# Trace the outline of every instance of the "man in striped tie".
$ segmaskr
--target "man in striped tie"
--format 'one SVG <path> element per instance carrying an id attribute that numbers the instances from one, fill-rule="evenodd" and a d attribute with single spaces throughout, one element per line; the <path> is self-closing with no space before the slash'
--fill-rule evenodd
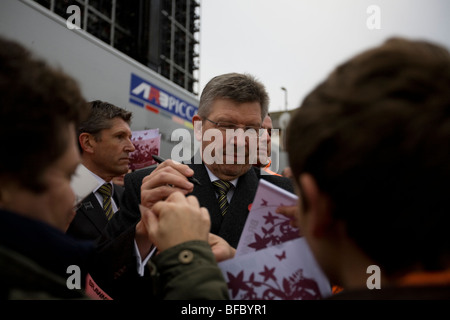
<path id="1" fill-rule="evenodd" d="M 124 188 L 113 183 L 112 179 L 128 172 L 129 168 L 129 153 L 136 150 L 130 139 L 132 134 L 130 127 L 132 113 L 110 103 L 96 100 L 89 103 L 91 111 L 90 117 L 79 126 L 78 133 L 78 141 L 82 160 L 82 164 L 97 181 L 99 185 L 81 203 L 78 209 L 77 214 L 67 230 L 67 234 L 80 239 L 94 240 L 98 238 L 110 219 L 120 209 L 120 200 Z"/>
<path id="2" fill-rule="evenodd" d="M 256 161 L 250 154 L 251 144 L 255 147 L 261 136 L 263 120 L 268 113 L 269 97 L 263 84 L 250 74 L 229 73 L 217 76 L 210 80 L 202 92 L 198 112 L 192 119 L 195 137 L 200 142 L 202 152 L 196 153 L 192 159 L 188 159 L 185 164 L 181 164 L 178 159 L 169 159 L 161 163 L 155 168 L 142 169 L 129 174 L 125 180 L 124 201 L 119 214 L 112 218 L 105 231 L 111 239 L 123 232 L 124 228 L 137 223 L 141 217 L 139 203 L 150 209 L 159 201 L 167 199 L 173 192 L 180 191 L 185 195 L 193 195 L 198 199 L 200 206 L 208 209 L 211 219 L 211 233 L 219 236 L 226 240 L 232 247 L 236 248 L 246 221 L 260 179 L 264 179 L 290 192 L 294 192 L 290 179 L 268 173 L 254 165 Z M 149 249 L 151 244 L 136 240 L 143 257 Z M 218 139 L 206 139 L 209 133 L 218 134 Z M 194 177 L 201 184 L 192 184 L 187 177 Z M 236 134 L 229 140 L 226 134 Z M 230 148 L 234 153 L 229 152 Z M 212 154 L 207 153 L 212 150 Z"/>

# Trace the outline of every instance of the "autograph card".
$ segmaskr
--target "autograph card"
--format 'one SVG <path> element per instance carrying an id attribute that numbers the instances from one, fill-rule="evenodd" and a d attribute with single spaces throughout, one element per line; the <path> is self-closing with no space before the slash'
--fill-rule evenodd
<path id="1" fill-rule="evenodd" d="M 150 156 L 153 154 L 159 155 L 160 148 L 161 134 L 159 133 L 159 129 L 148 129 L 150 130 L 134 131 L 132 133 L 132 142 L 135 147 L 135 151 L 129 154 L 130 160 L 130 169 L 135 170 L 141 169 L 152 165 L 156 164 L 155 160 Z"/>
<path id="2" fill-rule="evenodd" d="M 221 269 L 229 289 L 230 299 L 235 300 L 312 300 L 321 299 L 331 295 L 331 285 L 314 258 L 304 238 L 297 239 L 289 241 L 257 251 L 226 260 L 218 264 Z"/>
<path id="3" fill-rule="evenodd" d="M 291 240 L 295 239 L 300 237 L 298 229 L 290 226 L 290 219 L 275 212 L 280 205 L 291 206 L 297 205 L 298 197 L 294 194 L 287 191 L 261 178 L 258 187 L 236 251 L 236 256 L 253 252 Z"/>

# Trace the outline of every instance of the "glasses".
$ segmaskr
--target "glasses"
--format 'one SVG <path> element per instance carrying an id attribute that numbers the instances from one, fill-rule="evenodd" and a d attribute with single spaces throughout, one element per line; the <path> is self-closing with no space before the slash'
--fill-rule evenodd
<path id="1" fill-rule="evenodd" d="M 259 137 L 263 135 L 265 129 L 259 126 L 243 126 L 237 125 L 233 123 L 227 122 L 216 122 L 211 120 L 207 118 L 205 118 L 205 119 L 213 124 L 221 131 L 232 130 L 234 131 L 238 129 L 243 129 L 246 134 L 252 135 L 259 136 Z"/>

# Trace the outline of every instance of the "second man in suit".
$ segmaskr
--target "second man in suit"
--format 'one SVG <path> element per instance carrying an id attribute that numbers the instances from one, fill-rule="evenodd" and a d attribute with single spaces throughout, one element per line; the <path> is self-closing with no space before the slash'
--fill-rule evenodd
<path id="1" fill-rule="evenodd" d="M 91 111 L 89 118 L 80 125 L 78 132 L 78 140 L 83 164 L 98 182 L 98 186 L 82 202 L 74 219 L 68 229 L 67 234 L 79 239 L 96 240 L 114 214 L 120 207 L 120 201 L 123 191 L 123 187 L 113 183 L 112 178 L 128 173 L 129 167 L 129 154 L 136 149 L 131 141 L 132 133 L 130 127 L 132 113 L 107 102 L 97 100 L 89 103 Z"/>
<path id="2" fill-rule="evenodd" d="M 121 234 L 136 232 L 136 239 L 142 258 L 147 255 L 151 247 L 147 240 L 140 241 L 137 230 L 141 229 L 139 204 L 149 208 L 159 201 L 164 199 L 177 190 L 186 195 L 193 195 L 197 197 L 201 207 L 207 208 L 211 218 L 211 233 L 219 236 L 226 240 L 232 247 L 236 248 L 246 221 L 260 179 L 264 179 L 288 191 L 293 192 L 293 187 L 289 179 L 269 174 L 252 165 L 249 145 L 251 140 L 258 141 L 262 122 L 268 112 L 269 98 L 264 86 L 251 75 L 234 73 L 216 76 L 205 87 L 201 96 L 198 112 L 193 118 L 194 130 L 197 140 L 201 141 L 201 151 L 196 154 L 189 165 L 183 164 L 169 159 L 158 165 L 156 169 L 150 168 L 136 171 L 125 176 L 125 191 L 120 213 L 113 218 L 107 226 L 103 243 L 107 243 Z M 200 181 L 200 185 L 194 185 L 186 179 L 191 176 Z M 219 139 L 209 139 L 205 137 L 210 133 L 218 134 Z M 233 138 L 227 139 L 227 132 L 237 133 Z M 234 149 L 234 155 L 230 156 L 229 148 Z M 217 190 L 215 184 L 223 184 Z M 221 139 L 219 133 L 223 133 Z"/>

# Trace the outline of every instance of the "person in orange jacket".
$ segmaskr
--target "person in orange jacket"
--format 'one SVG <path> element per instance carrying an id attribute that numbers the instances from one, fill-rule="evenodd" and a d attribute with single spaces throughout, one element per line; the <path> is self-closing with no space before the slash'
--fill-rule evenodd
<path id="1" fill-rule="evenodd" d="M 262 128 L 267 130 L 267 135 L 265 132 L 261 137 L 258 146 L 258 153 L 257 162 L 255 166 L 260 168 L 269 174 L 273 175 L 282 176 L 275 172 L 270 169 L 272 163 L 271 158 L 271 132 L 273 128 L 272 120 L 269 112 L 264 119 L 261 126 Z M 263 155 L 262 157 L 259 155 Z"/>

